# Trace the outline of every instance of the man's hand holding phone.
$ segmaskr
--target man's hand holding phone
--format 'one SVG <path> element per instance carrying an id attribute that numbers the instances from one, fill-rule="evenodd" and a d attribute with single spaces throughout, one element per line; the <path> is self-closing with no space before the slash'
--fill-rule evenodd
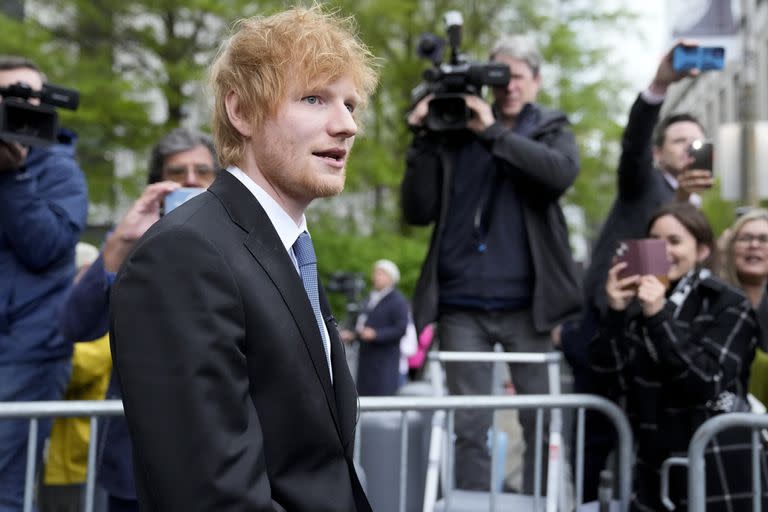
<path id="1" fill-rule="evenodd" d="M 699 42 L 692 40 L 677 40 L 675 44 L 662 58 L 659 64 L 655 75 L 648 89 L 654 94 L 662 96 L 666 94 L 669 85 L 684 78 L 696 76 L 701 73 L 699 69 L 676 69 L 673 65 L 673 55 L 677 47 L 697 47 Z"/>
<path id="2" fill-rule="evenodd" d="M 688 161 L 687 168 L 677 176 L 678 182 L 677 199 L 683 201 L 688 201 L 691 194 L 704 192 L 710 189 L 714 184 L 713 171 L 713 145 L 710 141 L 694 140 L 688 150 Z"/>
<path id="3" fill-rule="evenodd" d="M 166 196 L 181 187 L 178 183 L 170 181 L 155 183 L 147 186 L 139 197 L 106 240 L 103 252 L 104 266 L 107 271 L 116 272 L 136 241 L 160 218 L 161 208 Z"/>

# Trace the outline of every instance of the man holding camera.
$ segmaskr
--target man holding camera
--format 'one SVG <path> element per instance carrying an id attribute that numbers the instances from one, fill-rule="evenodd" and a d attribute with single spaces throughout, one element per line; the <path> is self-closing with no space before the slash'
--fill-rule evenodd
<path id="1" fill-rule="evenodd" d="M 549 332 L 554 326 L 580 309 L 581 294 L 570 250 L 566 223 L 558 201 L 576 179 L 579 169 L 577 145 L 565 114 L 535 104 L 541 83 L 541 56 L 532 41 L 520 36 L 502 38 L 491 51 L 491 61 L 508 65 L 511 77 L 507 85 L 493 88 L 493 107 L 476 95 L 465 94 L 466 105 L 471 113 L 465 130 L 436 133 L 425 128 L 431 96 L 424 97 L 409 113 L 408 122 L 415 134 L 407 155 L 407 167 L 402 186 L 402 207 L 407 222 L 419 225 L 435 224 L 431 244 L 414 296 L 414 319 L 418 330 L 438 319 L 438 335 L 442 350 L 469 351 L 490 351 L 497 341 L 508 351 L 543 352 L 551 350 Z M 485 441 L 492 418 L 490 411 L 465 411 L 456 413 L 456 485 L 463 489 L 489 489 L 490 459 Z M 452 394 L 487 394 L 491 392 L 490 365 L 485 363 L 456 363 L 446 365 L 448 387 Z M 514 365 L 510 371 L 516 390 L 522 393 L 548 393 L 547 373 L 544 365 Z M 520 416 L 526 442 L 524 488 L 527 493 L 533 490 L 535 413 L 525 411 Z"/>
<path id="2" fill-rule="evenodd" d="M 559 336 L 564 354 L 573 367 L 575 392 L 588 393 L 600 392 L 592 384 L 592 374 L 587 357 L 587 346 L 596 332 L 599 318 L 608 309 L 605 287 L 608 271 L 620 240 L 644 237 L 652 214 L 665 203 L 676 200 L 700 203 L 700 198 L 696 193 L 710 188 L 713 182 L 711 170 L 690 169 L 693 159 L 689 153 L 692 143 L 705 137 L 702 126 L 692 114 L 676 113 L 659 120 L 659 115 L 668 87 L 683 78 L 697 75 L 699 70 L 675 71 L 672 64 L 673 47 L 662 58 L 648 88 L 639 95 L 632 107 L 622 140 L 622 150 L 617 175 L 617 196 L 592 252 L 592 258 L 584 280 L 586 308 L 579 323 L 567 322 Z M 600 414 L 588 414 L 587 420 L 590 426 L 586 429 L 584 497 L 587 501 L 596 499 L 600 472 L 613 445 L 613 429 Z"/>
<path id="3" fill-rule="evenodd" d="M 58 334 L 56 314 L 75 273 L 75 246 L 86 223 L 87 211 L 87 188 L 83 174 L 75 160 L 75 135 L 61 129 L 57 142 L 49 147 L 26 147 L 14 141 L 13 134 L 4 132 L 0 136 L 0 273 L 3 284 L 0 288 L 0 402 L 17 401 L 57 400 L 61 398 L 69 376 L 72 345 Z M 0 512 L 21 510 L 23 501 L 29 427 L 28 420 L 0 421 Z M 22 83 L 32 91 L 42 91 L 45 78 L 35 64 L 23 57 L 0 57 L 0 88 Z M 41 461 L 43 443 L 50 430 L 51 420 L 41 419 L 38 427 L 36 460 Z M 28 98 L 31 106 L 39 105 L 39 99 Z"/>

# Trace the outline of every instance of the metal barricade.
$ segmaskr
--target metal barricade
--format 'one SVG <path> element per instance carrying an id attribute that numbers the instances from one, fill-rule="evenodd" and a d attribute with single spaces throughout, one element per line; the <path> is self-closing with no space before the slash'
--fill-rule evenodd
<path id="1" fill-rule="evenodd" d="M 0 420 L 15 419 L 29 419 L 30 425 L 28 440 L 23 511 L 29 512 L 33 511 L 33 498 L 36 470 L 37 436 L 39 418 L 58 417 L 90 417 L 90 429 L 84 512 L 93 512 L 95 489 L 95 478 L 96 440 L 98 433 L 98 427 L 97 416 L 115 416 L 123 414 L 123 406 L 121 400 L 109 400 L 107 401 L 50 401 L 28 402 L 0 402 Z"/>
<path id="2" fill-rule="evenodd" d="M 695 432 L 689 444 L 687 457 L 671 457 L 664 462 L 661 469 L 661 500 L 670 511 L 675 508 L 669 497 L 669 471 L 672 466 L 688 466 L 687 484 L 688 500 L 688 511 L 693 512 L 706 512 L 706 482 L 705 451 L 707 446 L 714 436 L 725 430 L 733 428 L 748 428 L 752 430 L 751 443 L 752 457 L 753 511 L 758 512 L 762 511 L 762 503 L 761 498 L 763 491 L 761 482 L 760 459 L 762 444 L 760 437 L 760 430 L 768 427 L 768 415 L 749 413 L 728 413 L 713 417 L 704 422 Z"/>
<path id="3" fill-rule="evenodd" d="M 596 410 L 607 416 L 616 428 L 618 437 L 619 501 L 622 512 L 628 510 L 631 487 L 632 447 L 632 435 L 629 423 L 621 409 L 611 401 L 598 396 L 572 394 L 574 395 L 558 395 L 478 396 L 473 395 L 432 397 L 360 397 L 360 411 L 403 411 L 401 437 L 400 498 L 398 512 L 405 512 L 405 494 L 407 483 L 407 457 L 408 435 L 405 426 L 405 411 L 434 411 L 433 426 L 441 424 L 445 417 L 444 412 L 468 409 L 499 409 L 538 410 L 575 409 L 582 420 L 578 423 L 583 427 L 583 417 L 585 409 Z M 433 512 L 436 500 L 436 479 L 427 477 L 423 508 L 423 512 Z M 446 436 L 435 435 L 435 429 L 430 442 L 432 446 L 440 446 Z M 429 472 L 433 474 L 441 461 L 430 457 Z M 489 502 L 491 512 L 495 502 Z"/>
<path id="4" fill-rule="evenodd" d="M 406 411 L 434 411 L 432 437 L 429 445 L 439 447 L 445 438 L 443 422 L 447 411 L 478 408 L 485 409 L 532 409 L 539 410 L 574 409 L 578 411 L 581 430 L 577 433 L 583 441 L 583 419 L 585 409 L 599 410 L 610 419 L 616 428 L 618 436 L 619 487 L 621 510 L 627 510 L 631 487 L 632 433 L 628 422 L 621 409 L 608 400 L 591 395 L 472 396 L 468 395 L 447 397 L 361 397 L 360 402 L 360 411 L 402 411 L 400 455 L 399 511 L 404 512 L 408 470 L 406 466 L 408 441 L 408 431 L 406 427 Z M 94 512 L 96 441 L 98 434 L 98 417 L 123 415 L 122 401 L 116 400 L 102 401 L 73 401 L 0 403 L 0 420 L 13 419 L 29 419 L 30 423 L 24 502 L 24 512 L 32 511 L 36 468 L 37 428 L 39 419 L 49 417 L 90 417 L 91 430 L 89 443 L 84 512 Z M 436 499 L 437 483 L 435 470 L 442 461 L 430 458 L 423 508 L 424 512 L 432 512 Z M 434 435 L 439 431 L 444 435 Z"/>
<path id="5" fill-rule="evenodd" d="M 541 364 L 547 366 L 548 388 L 550 395 L 561 395 L 560 370 L 562 354 L 554 351 L 542 353 L 524 352 L 502 352 L 501 345 L 497 344 L 494 352 L 432 351 L 429 355 L 431 364 L 454 363 L 470 363 L 475 362 L 494 363 L 494 370 L 491 374 L 494 388 L 498 377 L 497 372 L 501 363 L 528 364 Z M 546 508 L 547 512 L 556 512 L 559 503 L 565 509 L 564 495 L 565 479 L 563 457 L 562 412 L 554 407 L 550 412 L 547 477 Z M 533 497 L 536 511 L 542 494 L 541 483 L 542 412 L 537 410 L 535 444 L 534 493 Z M 489 498 L 489 507 L 493 511 L 497 500 L 495 483 L 499 477 L 495 459 L 497 448 L 497 435 L 492 435 L 491 440 L 492 461 L 491 466 L 491 481 Z M 446 450 L 446 462 L 450 471 L 444 478 L 444 494 L 447 502 L 454 477 L 453 473 L 454 463 L 451 450 Z M 434 391 L 437 396 L 442 395 L 442 372 L 433 366 L 430 370 Z M 453 438 L 453 414 L 449 418 L 449 438 Z M 492 432 L 497 433 L 496 413 L 493 414 Z"/>

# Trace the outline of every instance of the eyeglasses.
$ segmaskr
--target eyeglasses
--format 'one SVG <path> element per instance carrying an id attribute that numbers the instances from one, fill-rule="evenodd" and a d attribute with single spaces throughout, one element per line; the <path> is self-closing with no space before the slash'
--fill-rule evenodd
<path id="1" fill-rule="evenodd" d="M 741 234 L 736 237 L 735 242 L 744 245 L 749 245 L 753 242 L 756 242 L 760 245 L 768 245 L 768 234 L 752 235 L 754 234 Z"/>
<path id="2" fill-rule="evenodd" d="M 186 175 L 189 169 L 189 166 L 174 166 L 172 167 L 167 167 L 163 169 L 163 173 L 167 178 L 172 180 L 177 177 L 182 177 Z M 215 170 L 211 167 L 204 165 L 194 166 L 193 170 L 198 178 L 206 178 L 212 176 Z"/>

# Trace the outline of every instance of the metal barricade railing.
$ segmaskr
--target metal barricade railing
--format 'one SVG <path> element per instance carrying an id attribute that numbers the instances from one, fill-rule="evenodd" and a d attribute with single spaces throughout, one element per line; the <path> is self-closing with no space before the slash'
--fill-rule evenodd
<path id="1" fill-rule="evenodd" d="M 563 355 L 559 352 L 503 352 L 500 344 L 495 345 L 496 352 L 434 351 L 429 354 L 432 384 L 436 395 L 442 395 L 442 371 L 434 365 L 444 363 L 496 363 L 491 376 L 493 389 L 498 379 L 497 371 L 500 363 L 515 364 L 538 364 L 547 366 L 548 388 L 550 395 L 561 395 L 560 370 Z M 547 512 L 554 512 L 557 508 L 558 500 L 565 497 L 561 488 L 565 485 L 563 455 L 562 414 L 560 410 L 553 408 L 550 413 L 547 477 Z M 534 500 L 536 511 L 542 494 L 541 486 L 542 446 L 542 428 L 543 418 L 542 411 L 538 410 L 536 415 L 534 485 Z M 504 475 L 499 475 L 495 458 L 497 449 L 497 435 L 492 435 L 491 440 L 491 481 L 489 499 L 489 507 L 493 511 L 497 498 L 495 482 Z M 452 483 L 454 463 L 451 450 L 447 450 L 446 463 L 449 469 L 444 479 Z M 453 437 L 453 414 L 449 418 L 449 437 Z M 496 413 L 493 414 L 492 432 L 497 433 Z M 448 500 L 449 488 L 444 481 L 444 494 Z M 581 503 L 580 488 L 577 492 L 577 505 Z M 560 500 L 561 508 L 565 509 L 564 501 Z"/>
<path id="2" fill-rule="evenodd" d="M 90 417 L 90 431 L 84 507 L 84 512 L 93 512 L 95 491 L 96 441 L 98 433 L 98 424 L 97 417 L 104 416 L 117 416 L 123 414 L 123 406 L 121 400 L 108 400 L 106 401 L 50 401 L 28 402 L 0 402 L 0 420 L 15 419 L 29 419 L 30 423 L 27 450 L 27 459 L 23 511 L 29 512 L 33 510 L 33 496 L 35 483 L 38 423 L 40 418 L 81 417 Z"/>
<path id="3" fill-rule="evenodd" d="M 621 511 L 627 510 L 631 488 L 632 433 L 628 422 L 621 409 L 608 400 L 592 395 L 573 395 L 475 396 L 468 395 L 444 397 L 360 397 L 360 411 L 401 411 L 400 481 L 399 485 L 400 499 L 399 510 L 404 511 L 407 482 L 408 430 L 406 426 L 406 411 L 435 411 L 433 426 L 448 411 L 471 409 L 524 409 L 528 410 L 577 409 L 581 419 L 585 409 L 600 411 L 610 419 L 616 428 L 618 435 L 619 488 Z M 94 512 L 96 441 L 98 434 L 98 417 L 123 415 L 122 401 L 117 400 L 97 401 L 9 402 L 0 404 L 0 420 L 15 419 L 29 419 L 30 423 L 24 502 L 24 512 L 32 512 L 36 469 L 37 429 L 39 419 L 51 417 L 90 417 L 91 433 L 90 433 L 84 507 L 84 512 Z M 424 496 L 424 511 L 430 510 L 428 504 L 434 505 L 435 497 Z M 429 444 L 439 446 L 442 440 L 433 436 Z M 428 480 L 427 487 L 436 482 Z M 440 461 L 429 461 L 431 465 Z M 583 430 L 579 433 L 583 440 Z"/>
<path id="4" fill-rule="evenodd" d="M 758 512 L 762 511 L 762 496 L 763 492 L 761 480 L 760 457 L 762 446 L 759 430 L 768 428 L 768 415 L 749 413 L 729 413 L 716 416 L 704 422 L 695 432 L 689 444 L 687 457 L 672 457 L 663 462 L 661 474 L 661 500 L 669 510 L 674 510 L 674 505 L 669 496 L 669 471 L 672 466 L 688 466 L 687 484 L 688 502 L 688 511 L 693 512 L 706 512 L 706 480 L 705 451 L 707 446 L 715 435 L 725 430 L 733 428 L 747 428 L 752 430 L 751 443 L 751 456 L 753 487 L 753 511 Z"/>
<path id="5" fill-rule="evenodd" d="M 472 395 L 435 397 L 360 397 L 360 411 L 401 411 L 405 419 L 405 411 L 436 411 L 433 422 L 441 422 L 439 412 L 469 409 L 510 409 L 527 410 L 576 409 L 582 416 L 585 409 L 597 410 L 609 418 L 616 428 L 618 437 L 619 500 L 622 512 L 628 510 L 631 487 L 632 449 L 632 435 L 630 425 L 622 410 L 612 402 L 594 395 L 572 395 L 560 395 L 476 396 Z M 398 510 L 404 511 L 407 480 L 407 471 L 406 467 L 408 436 L 404 418 L 401 423 L 400 498 Z M 435 496 L 425 492 L 423 512 L 431 512 L 435 502 Z M 430 443 L 439 445 L 442 441 L 439 437 L 433 436 Z M 427 478 L 427 492 L 434 481 Z M 430 460 L 430 468 L 439 461 Z"/>

